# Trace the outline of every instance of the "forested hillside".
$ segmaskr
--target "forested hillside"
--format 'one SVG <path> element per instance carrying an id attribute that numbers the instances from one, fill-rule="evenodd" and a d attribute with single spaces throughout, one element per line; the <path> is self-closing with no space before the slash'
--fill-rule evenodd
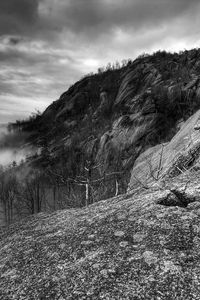
<path id="1" fill-rule="evenodd" d="M 22 132 L 28 134 L 25 142 L 37 148 L 34 155 L 8 169 L 1 172 L 2 182 L 1 190 L 4 209 L 6 213 L 11 212 L 7 219 L 12 221 L 13 209 L 20 215 L 32 214 L 36 212 L 53 210 L 74 207 L 82 207 L 106 198 L 125 193 L 129 185 L 129 190 L 139 186 L 144 188 L 146 179 L 141 177 L 138 169 L 139 179 L 133 171 L 140 155 L 158 145 L 158 149 L 170 141 L 179 131 L 184 122 L 200 108 L 200 49 L 196 49 L 175 54 L 160 51 L 152 55 L 142 55 L 133 61 L 129 60 L 124 61 L 122 65 L 117 64 L 113 65 L 109 64 L 106 68 L 98 70 L 97 74 L 89 74 L 73 85 L 55 101 L 42 113 L 37 113 L 26 120 L 21 120 L 9 125 L 10 132 Z"/>

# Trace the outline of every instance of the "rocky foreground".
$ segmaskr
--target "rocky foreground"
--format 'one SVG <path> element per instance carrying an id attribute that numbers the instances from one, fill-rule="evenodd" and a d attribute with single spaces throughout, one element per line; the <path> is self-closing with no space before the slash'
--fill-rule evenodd
<path id="1" fill-rule="evenodd" d="M 173 187 L 171 182 L 166 182 L 163 189 L 152 189 L 136 191 L 104 201 L 95 204 L 83 209 L 59 211 L 52 214 L 38 214 L 12 226 L 7 230 L 1 232 L 0 239 L 0 299 L 5 300 L 23 299 L 27 300 L 40 299 L 137 299 L 188 299 L 200 299 L 200 198 L 199 194 L 200 188 L 198 181 L 199 174 L 190 172 L 173 180 Z"/>

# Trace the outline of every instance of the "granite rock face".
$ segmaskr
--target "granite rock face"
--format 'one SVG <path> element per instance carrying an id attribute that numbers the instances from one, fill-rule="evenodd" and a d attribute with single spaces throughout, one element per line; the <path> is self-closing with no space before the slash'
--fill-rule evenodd
<path id="1" fill-rule="evenodd" d="M 75 209 L 56 212 L 52 214 L 38 214 L 12 226 L 6 231 L 2 231 L 0 235 L 0 299 L 8 300 L 13 299 L 31 300 L 36 299 L 143 299 L 199 299 L 200 271 L 200 199 L 199 195 L 200 187 L 196 177 L 191 177 L 189 190 L 185 189 L 187 177 L 183 177 L 172 182 L 176 187 L 177 194 L 168 189 L 159 190 L 135 191 L 131 194 L 119 196 L 105 201 L 101 201 L 85 209 Z M 183 208 L 177 200 L 178 192 L 187 199 L 187 204 Z"/>
<path id="2" fill-rule="evenodd" d="M 163 144 L 159 144 L 152 148 L 150 148 L 139 156 L 135 162 L 134 166 L 132 170 L 131 177 L 129 185 L 129 190 L 136 186 L 144 184 L 144 186 L 152 185 L 156 183 L 163 182 L 169 177 L 174 177 L 189 170 L 196 168 L 199 168 L 200 148 L 200 133 L 198 127 L 200 116 L 200 112 L 199 110 L 186 121 L 176 135 L 172 139 L 170 142 Z"/>

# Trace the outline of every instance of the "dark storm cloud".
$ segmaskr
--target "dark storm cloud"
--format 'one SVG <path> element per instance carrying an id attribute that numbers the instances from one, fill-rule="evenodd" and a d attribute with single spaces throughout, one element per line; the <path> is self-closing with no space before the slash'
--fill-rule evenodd
<path id="1" fill-rule="evenodd" d="M 131 27 L 136 30 L 150 26 L 154 26 L 159 23 L 160 24 L 167 22 L 193 9 L 199 4 L 199 0 L 119 0 L 71 0 L 65 1 L 61 0 L 56 2 L 49 0 L 43 2 L 44 8 L 46 5 L 46 16 L 49 21 L 49 27 L 51 22 L 56 22 L 58 29 L 65 28 L 70 31 L 78 33 L 84 33 L 89 36 L 92 34 L 97 37 L 97 34 L 104 34 L 116 27 Z M 55 3 L 59 4 L 56 8 Z"/>
<path id="2" fill-rule="evenodd" d="M 159 49 L 176 50 L 195 47 L 199 42 L 200 12 L 200 0 L 4 0 L 0 1 L 0 121 L 22 116 L 27 112 L 37 108 L 42 109 L 54 100 L 74 82 L 86 73 L 96 71 L 98 67 L 123 58 L 134 58 L 143 52 L 151 52 Z"/>
<path id="3" fill-rule="evenodd" d="M 12 37 L 9 37 L 8 41 L 10 45 L 17 45 L 18 44 L 23 40 L 22 37 L 16 37 L 18 36 L 14 37 L 16 36 Z"/>
<path id="4" fill-rule="evenodd" d="M 51 39 L 54 34 L 62 30 L 66 30 L 73 33 L 84 33 L 86 37 L 90 37 L 93 33 L 93 37 L 107 33 L 115 27 L 130 27 L 135 30 L 145 28 L 149 26 L 155 27 L 157 23 L 162 24 L 189 12 L 199 4 L 199 0 L 111 0 L 8 0 L 0 2 L 0 34 L 26 34 L 43 36 L 44 39 L 48 37 L 49 32 Z M 14 38 L 11 42 L 18 42 Z"/>
<path id="5" fill-rule="evenodd" d="M 38 0 L 7 0 L 5 1 L 0 1 L 0 34 L 12 34 L 19 33 L 19 32 L 23 33 L 25 32 L 35 24 L 38 18 L 38 7 L 39 3 Z"/>
<path id="6" fill-rule="evenodd" d="M 136 30 L 144 28 L 156 26 L 157 23 L 162 24 L 171 20 L 192 10 L 199 4 L 199 0 L 110 0 L 7 0 L 0 2 L 0 34 L 26 34 L 43 36 L 43 38 L 53 38 L 55 34 L 62 30 L 66 30 L 73 33 L 84 33 L 85 37 L 98 37 L 98 35 L 106 34 L 115 27 L 130 27 Z"/>

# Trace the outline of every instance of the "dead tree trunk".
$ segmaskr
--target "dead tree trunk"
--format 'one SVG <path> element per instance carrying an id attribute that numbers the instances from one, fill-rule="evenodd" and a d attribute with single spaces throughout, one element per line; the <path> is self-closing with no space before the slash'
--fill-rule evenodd
<path id="1" fill-rule="evenodd" d="M 119 190 L 119 184 L 117 178 L 115 181 L 115 196 L 118 196 Z"/>

